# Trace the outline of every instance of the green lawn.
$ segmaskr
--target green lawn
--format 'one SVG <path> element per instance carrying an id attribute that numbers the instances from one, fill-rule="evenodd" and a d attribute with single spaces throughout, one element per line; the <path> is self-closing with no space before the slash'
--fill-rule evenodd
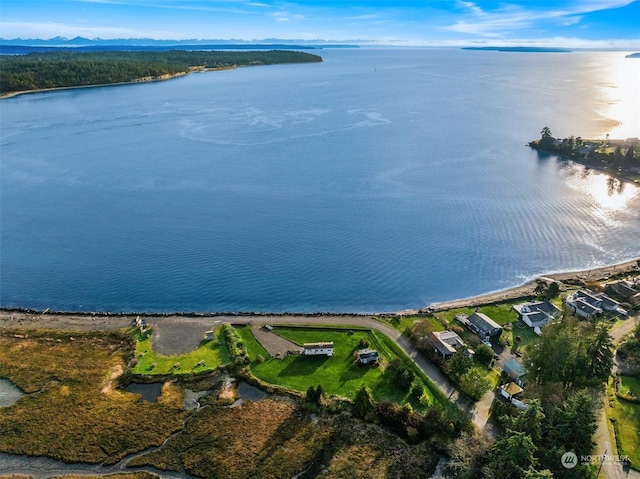
<path id="1" fill-rule="evenodd" d="M 632 465 L 636 469 L 640 469 L 640 436 L 638 432 L 640 429 L 640 404 L 624 400 L 616 397 L 611 382 L 608 388 L 609 401 L 612 407 L 606 407 L 607 417 L 612 421 L 616 437 L 616 442 L 618 449 L 618 455 L 628 455 Z M 637 379 L 623 376 L 621 379 L 620 392 L 635 390 L 636 396 L 640 391 L 640 381 Z"/>
<path id="2" fill-rule="evenodd" d="M 412 362 L 383 335 L 374 331 L 285 327 L 274 327 L 274 332 L 299 344 L 310 342 L 334 341 L 334 353 L 333 357 L 294 355 L 281 359 L 271 358 L 255 339 L 249 327 L 236 328 L 244 341 L 251 360 L 251 370 L 254 375 L 265 382 L 304 392 L 311 386 L 321 385 L 326 393 L 350 398 L 354 397 L 363 384 L 368 385 L 377 401 L 390 401 L 402 404 L 410 402 L 414 408 L 423 408 L 420 402 L 410 397 L 409 392 L 401 391 L 394 381 L 395 370 L 389 365 L 392 360 L 397 359 L 407 367 L 416 369 Z M 355 360 L 354 353 L 360 348 L 359 344 L 362 339 L 368 341 L 372 349 L 377 349 L 382 359 L 379 366 L 359 366 Z M 416 380 L 422 383 L 428 393 L 430 403 L 434 403 L 434 395 L 427 387 L 426 379 L 416 373 Z M 256 361 L 259 354 L 264 358 L 263 362 Z"/>
<path id="3" fill-rule="evenodd" d="M 640 397 L 640 379 L 633 377 L 625 376 L 621 376 L 620 381 L 619 392 L 624 395 L 629 393 L 633 396 Z"/>
<path id="4" fill-rule="evenodd" d="M 409 335 L 416 321 L 420 320 L 427 321 L 433 326 L 433 331 L 445 331 L 445 326 L 433 316 L 413 315 L 408 316 L 380 317 L 379 320 L 388 324 L 401 333 Z"/>
<path id="5" fill-rule="evenodd" d="M 136 340 L 136 355 L 137 363 L 133 369 L 134 374 L 156 375 L 173 374 L 191 374 L 211 371 L 230 362 L 230 355 L 225 340 L 221 335 L 220 327 L 216 331 L 216 338 L 209 341 L 202 341 L 198 348 L 187 354 L 172 356 L 164 356 L 156 353 L 152 347 L 153 334 L 146 334 L 141 336 L 137 328 L 131 328 L 130 332 Z M 203 365 L 198 364 L 203 361 Z"/>

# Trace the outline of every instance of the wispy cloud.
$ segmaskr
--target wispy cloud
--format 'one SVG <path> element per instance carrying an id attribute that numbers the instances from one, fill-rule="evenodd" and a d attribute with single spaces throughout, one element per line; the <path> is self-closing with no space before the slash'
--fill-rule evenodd
<path id="1" fill-rule="evenodd" d="M 175 36 L 175 32 L 165 31 L 141 31 L 136 29 L 123 27 L 102 27 L 70 25 L 53 22 L 9 22 L 1 21 L 0 28 L 3 37 L 10 38 L 43 38 L 66 37 L 70 38 L 78 36 L 90 38 L 138 38 L 142 37 L 149 38 L 171 38 Z"/>
<path id="2" fill-rule="evenodd" d="M 186 1 L 164 0 L 154 0 L 150 1 L 138 0 L 73 0 L 78 3 L 86 3 L 138 7 L 184 11 L 219 12 L 239 14 L 256 12 L 255 7 L 261 8 L 268 7 L 266 3 L 241 0 L 227 0 L 214 2 L 207 0 L 194 0 Z"/>
<path id="3" fill-rule="evenodd" d="M 553 9 L 536 8 L 541 5 L 534 2 L 508 3 L 491 10 L 481 8 L 476 2 L 461 0 L 457 0 L 457 6 L 463 18 L 448 26 L 447 29 L 454 32 L 471 34 L 489 37 L 499 37 L 506 33 L 533 27 L 541 21 L 562 26 L 568 26 L 580 23 L 586 14 L 623 7 L 632 3 L 636 0 L 572 0 L 561 3 Z"/>

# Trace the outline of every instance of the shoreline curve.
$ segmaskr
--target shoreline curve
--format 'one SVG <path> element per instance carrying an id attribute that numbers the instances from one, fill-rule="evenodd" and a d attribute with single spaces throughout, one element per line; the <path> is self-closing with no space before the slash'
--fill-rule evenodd
<path id="1" fill-rule="evenodd" d="M 423 308 L 415 309 L 408 309 L 391 312 L 374 312 L 370 313 L 356 312 L 271 312 L 265 311 L 173 312 L 152 312 L 118 311 L 105 312 L 95 311 L 73 311 L 25 308 L 19 307 L 0 307 L 0 328 L 4 327 L 3 321 L 13 314 L 24 315 L 35 315 L 55 317 L 70 316 L 77 318 L 129 318 L 133 316 L 171 318 L 186 318 L 245 317 L 278 317 L 295 316 L 311 318 L 316 317 L 351 317 L 355 318 L 428 314 L 459 308 L 480 306 L 533 295 L 539 281 L 549 282 L 574 283 L 606 280 L 614 276 L 640 271 L 640 257 L 623 262 L 581 270 L 544 274 L 522 284 L 498 290 L 463 298 L 431 303 Z"/>

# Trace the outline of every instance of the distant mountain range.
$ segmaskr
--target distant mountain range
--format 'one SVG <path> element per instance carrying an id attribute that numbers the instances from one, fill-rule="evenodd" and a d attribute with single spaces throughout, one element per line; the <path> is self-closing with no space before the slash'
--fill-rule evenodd
<path id="1" fill-rule="evenodd" d="M 228 48 L 249 49 L 284 48 L 288 49 L 297 48 L 358 48 L 358 44 L 344 44 L 335 42 L 319 40 L 286 40 L 273 38 L 249 41 L 235 39 L 227 40 L 214 39 L 204 40 L 193 39 L 185 40 L 160 40 L 144 38 L 114 39 L 90 39 L 82 37 L 76 37 L 71 39 L 63 37 L 55 37 L 50 39 L 8 39 L 0 38 L 0 44 L 8 46 L 39 47 L 90 47 L 102 49 L 106 47 L 134 47 L 138 48 L 147 47 L 198 47 L 202 49 L 214 46 L 220 46 Z"/>
<path id="2" fill-rule="evenodd" d="M 462 50 L 484 50 L 506 52 L 523 52 L 556 53 L 568 53 L 572 51 L 572 50 L 564 48 L 546 47 L 534 47 L 530 46 L 524 47 L 512 46 L 514 47 L 502 46 L 496 47 L 486 46 L 481 47 L 463 47 Z"/>

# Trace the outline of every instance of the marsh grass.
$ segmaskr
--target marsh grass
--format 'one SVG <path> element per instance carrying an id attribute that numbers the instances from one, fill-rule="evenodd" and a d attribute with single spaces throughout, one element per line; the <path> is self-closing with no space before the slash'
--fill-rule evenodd
<path id="1" fill-rule="evenodd" d="M 118 380 L 125 370 L 125 363 L 134 354 L 131 339 L 126 334 L 98 332 L 90 333 L 48 330 L 23 332 L 2 330 L 0 334 L 0 372 L 27 393 L 15 404 L 0 411 L 0 451 L 9 453 L 47 456 L 67 462 L 114 463 L 126 455 L 161 443 L 169 435 L 180 428 L 185 415 L 182 406 L 182 392 L 174 383 L 164 383 L 158 403 L 142 402 L 139 395 L 126 392 L 118 388 Z"/>
<path id="2" fill-rule="evenodd" d="M 399 477 L 430 478 L 437 460 L 428 442 L 410 447 L 405 441 L 375 425 L 356 420 L 347 415 L 321 416 L 313 420 L 307 412 L 294 401 L 271 398 L 257 402 L 249 402 L 238 408 L 214 406 L 200 410 L 189 422 L 184 432 L 171 438 L 164 448 L 134 459 L 132 466 L 150 465 L 159 468 L 179 470 L 180 464 L 184 465 L 185 472 L 196 477 L 222 477 L 226 479 L 263 478 L 288 478 L 308 469 L 308 477 L 338 478 L 349 477 L 368 477 L 372 478 Z"/>

